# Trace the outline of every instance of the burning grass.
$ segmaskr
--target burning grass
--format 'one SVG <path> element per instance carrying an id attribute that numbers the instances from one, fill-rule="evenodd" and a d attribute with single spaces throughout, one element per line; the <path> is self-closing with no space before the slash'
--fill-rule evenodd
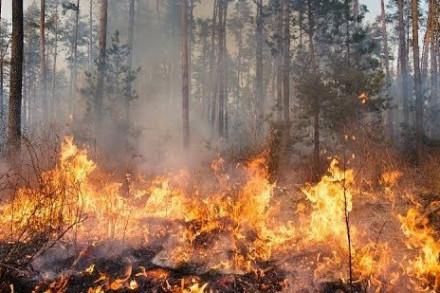
<path id="1" fill-rule="evenodd" d="M 42 173 L 36 186 L 19 188 L 0 208 L 0 220 L 3 292 L 15 288 L 37 292 L 264 292 L 308 292 L 313 289 L 322 292 L 413 292 L 439 289 L 439 262 L 440 246 L 436 240 L 436 232 L 428 220 L 439 211 L 440 202 L 433 202 L 423 208 L 415 196 L 408 191 L 404 194 L 397 183 L 404 174 L 398 170 L 391 170 L 380 177 L 374 190 L 362 188 L 355 170 L 340 168 L 337 160 L 333 160 L 326 175 L 317 184 L 305 184 L 301 190 L 282 189 L 270 180 L 265 153 L 233 168 L 218 157 L 211 165 L 210 172 L 191 173 L 185 170 L 152 178 L 130 174 L 120 183 L 113 176 L 103 171 L 87 156 L 87 150 L 76 147 L 72 138 L 65 138 L 56 167 Z"/>

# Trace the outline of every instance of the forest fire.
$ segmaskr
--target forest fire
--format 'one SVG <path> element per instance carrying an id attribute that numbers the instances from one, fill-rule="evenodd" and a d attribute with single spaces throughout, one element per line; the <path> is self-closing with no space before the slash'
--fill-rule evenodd
<path id="1" fill-rule="evenodd" d="M 388 201 L 389 206 L 396 206 L 393 187 L 402 174 L 396 171 L 382 175 L 381 186 L 384 197 L 366 193 L 357 188 L 354 170 L 340 168 L 337 160 L 332 160 L 328 173 L 316 184 L 306 184 L 301 191 L 290 190 L 283 192 L 277 191 L 276 184 L 270 182 L 265 153 L 235 168 L 228 175 L 225 162 L 219 158 L 211 164 L 212 176 L 208 179 L 195 176 L 184 171 L 151 179 L 135 175 L 124 183 L 114 182 L 110 174 L 105 174 L 87 155 L 87 150 L 76 147 L 69 136 L 63 143 L 58 162 L 54 168 L 41 174 L 41 183 L 36 188 L 20 188 L 7 204 L 1 207 L 2 243 L 9 243 L 17 248 L 10 249 L 4 258 L 12 258 L 23 247 L 37 243 L 42 236 L 50 239 L 32 255 L 30 261 L 43 277 L 33 292 L 84 292 L 139 291 L 160 290 L 156 292 L 226 292 L 246 288 L 263 292 L 297 292 L 311 287 L 328 293 L 334 289 L 373 292 L 433 290 L 438 288 L 440 246 L 435 240 L 434 231 L 429 225 L 429 216 L 439 210 L 439 203 L 432 203 L 424 213 L 414 206 L 402 215 L 386 210 L 376 209 L 374 218 L 361 212 L 368 204 Z M 73 260 L 69 255 L 78 249 L 82 249 Z M 58 262 L 63 263 L 64 269 L 54 269 Z M 101 246 L 105 248 L 106 256 L 99 252 Z M 60 252 L 70 257 L 59 257 Z M 59 254 L 53 260 L 51 253 Z M 351 240 L 349 249 L 347 235 Z"/>

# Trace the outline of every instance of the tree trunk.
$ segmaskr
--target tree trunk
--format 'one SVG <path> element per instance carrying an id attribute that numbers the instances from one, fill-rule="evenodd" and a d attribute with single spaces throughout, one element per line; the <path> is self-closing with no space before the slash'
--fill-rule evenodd
<path id="1" fill-rule="evenodd" d="M 263 50 L 264 40 L 263 31 L 264 27 L 263 4 L 263 0 L 258 0 L 257 3 L 256 32 L 256 93 L 255 97 L 256 99 L 255 106 L 256 104 L 257 128 L 257 138 L 260 140 L 263 134 L 264 110 L 265 94 L 263 78 Z"/>
<path id="2" fill-rule="evenodd" d="M 182 0 L 181 15 L 181 53 L 182 75 L 182 110 L 183 132 L 183 146 L 185 149 L 189 149 L 189 141 L 190 137 L 189 124 L 189 70 L 188 66 L 189 62 L 188 41 L 188 0 Z"/>
<path id="3" fill-rule="evenodd" d="M 226 22 L 227 0 L 220 0 L 218 13 L 219 17 L 219 33 L 218 44 L 219 48 L 218 65 L 219 95 L 218 123 L 218 134 L 220 138 L 224 138 L 226 133 L 225 130 L 225 105 L 227 97 L 226 96 L 225 71 L 225 55 Z"/>
<path id="4" fill-rule="evenodd" d="M 3 120 L 5 116 L 4 115 L 4 72 L 4 54 L 2 54 L 1 61 L 1 79 L 0 98 L 0 116 L 2 121 L 0 121 L 2 124 L 3 125 L 4 120 Z M 1 14 L 2 10 L 2 0 L 0 0 L 0 33 L 2 30 L 2 18 Z"/>
<path id="5" fill-rule="evenodd" d="M 129 5 L 129 22 L 128 41 L 128 45 L 130 50 L 129 52 L 128 59 L 128 63 L 130 71 L 134 70 L 133 69 L 133 60 L 134 38 L 134 34 L 135 12 L 135 0 L 130 0 Z M 127 129 L 127 131 L 130 126 L 130 106 L 132 89 L 130 80 L 128 80 L 127 83 L 127 91 L 125 99 L 125 122 Z"/>
<path id="6" fill-rule="evenodd" d="M 403 119 L 404 131 L 408 131 L 409 123 L 409 116 L 408 93 L 408 84 L 407 61 L 407 49 L 405 33 L 404 10 L 404 0 L 398 0 L 398 20 L 399 50 L 398 55 L 400 71 L 400 81 L 399 79 L 400 87 L 400 95 L 402 96 L 403 108 Z"/>
<path id="7" fill-rule="evenodd" d="M 57 62 L 58 50 L 58 33 L 59 17 L 58 13 L 59 5 L 59 0 L 56 0 L 55 5 L 55 24 L 54 30 L 55 28 L 54 48 L 54 52 L 52 68 L 52 82 L 51 97 L 51 101 L 50 105 L 51 109 L 51 115 L 55 116 L 55 111 L 53 110 L 57 110 L 59 109 L 54 109 L 56 104 L 57 106 L 58 104 L 56 100 L 55 101 L 56 79 Z"/>
<path id="8" fill-rule="evenodd" d="M 214 4 L 211 33 L 211 41 L 210 64 L 209 66 L 210 70 L 210 84 L 211 92 L 210 99 L 211 97 L 210 104 L 210 108 L 208 111 L 209 116 L 208 118 L 211 123 L 211 128 L 214 129 L 216 119 L 217 91 L 218 82 L 217 78 L 217 70 L 215 70 L 215 66 L 216 48 L 215 44 L 216 34 L 218 30 L 217 25 L 218 9 L 219 7 L 218 0 L 214 0 Z"/>
<path id="9" fill-rule="evenodd" d="M 24 36 L 23 19 L 23 0 L 14 0 L 12 3 L 12 27 L 11 62 L 10 85 L 8 132 L 8 149 L 11 155 L 18 151 L 20 149 L 21 127 L 21 114 L 22 92 L 22 86 L 23 52 L 23 40 Z"/>
<path id="10" fill-rule="evenodd" d="M 103 117 L 102 111 L 104 90 L 104 81 L 106 62 L 106 48 L 107 26 L 107 8 L 108 4 L 107 0 L 101 0 L 100 13 L 99 43 L 98 64 L 98 73 L 96 90 L 94 110 L 95 128 L 95 134 L 98 134 L 101 129 Z"/>
<path id="11" fill-rule="evenodd" d="M 418 0 L 411 0 L 412 8 L 412 18 L 413 50 L 414 58 L 413 56 L 414 66 L 414 86 L 416 102 L 415 101 L 416 107 L 416 138 L 417 154 L 419 159 L 421 159 L 423 151 L 423 105 L 421 89 L 421 84 L 420 61 L 419 53 L 418 22 L 419 18 L 418 13 Z"/>
<path id="12" fill-rule="evenodd" d="M 283 24 L 283 100 L 284 120 L 287 126 L 290 122 L 290 19 L 289 0 L 283 0 L 283 20 L 282 18 Z"/>
<path id="13" fill-rule="evenodd" d="M 276 98 L 276 105 L 277 119 L 280 123 L 282 121 L 283 97 L 283 48 L 283 17 L 282 19 L 283 13 L 282 0 L 278 0 L 277 3 L 278 7 L 277 12 L 278 16 L 276 20 L 277 25 L 276 26 L 277 44 L 276 61 L 275 59 L 277 70 L 277 74 L 276 78 L 277 80 L 276 91 L 277 89 Z"/>
<path id="14" fill-rule="evenodd" d="M 47 120 L 48 114 L 48 108 L 47 85 L 47 81 L 46 58 L 46 53 L 45 30 L 45 10 L 46 5 L 45 0 L 41 0 L 40 5 L 40 23 L 39 27 L 40 35 L 40 70 L 41 86 L 41 90 L 42 110 L 42 118 Z"/>
<path id="15" fill-rule="evenodd" d="M 321 167 L 320 166 L 320 120 L 320 98 L 317 94 L 313 97 L 314 111 L 314 121 L 313 125 L 314 129 L 314 171 L 316 175 L 319 175 Z M 308 18 L 309 26 L 308 30 L 311 64 L 312 70 L 312 74 L 313 78 L 317 78 L 317 68 L 315 48 L 314 39 L 314 21 L 311 3 L 312 0 L 307 0 L 308 10 Z"/>
<path id="16" fill-rule="evenodd" d="M 89 36 L 88 53 L 89 71 L 91 71 L 93 66 L 93 0 L 90 0 L 89 3 Z"/>
<path id="17" fill-rule="evenodd" d="M 434 106 L 438 106 L 438 68 L 438 64 L 437 60 L 438 56 L 438 32 L 435 31 L 436 25 L 436 21 L 435 17 L 431 18 L 432 22 L 431 25 L 432 31 L 430 51 L 431 59 L 431 94 L 430 99 Z M 436 15 L 436 0 L 430 0 L 429 4 L 431 9 L 434 16 Z"/>
<path id="18" fill-rule="evenodd" d="M 75 25 L 75 32 L 73 45 L 72 50 L 72 63 L 73 61 L 70 79 L 69 99 L 70 107 L 69 111 L 71 112 L 74 109 L 72 108 L 73 102 L 73 97 L 74 89 L 76 89 L 77 70 L 77 66 L 78 38 L 79 19 L 80 7 L 80 0 L 77 0 L 76 4 Z"/>
<path id="19" fill-rule="evenodd" d="M 382 31 L 383 43 L 384 61 L 385 65 L 386 83 L 386 89 L 388 98 L 393 98 L 390 92 L 391 86 L 391 80 L 389 66 L 389 57 L 388 40 L 386 24 L 385 1 L 381 0 L 381 19 Z M 393 114 L 393 103 L 391 99 L 390 104 L 390 108 L 387 112 L 388 116 L 387 117 L 387 121 L 389 133 L 390 138 L 393 139 L 394 135 L 393 120 L 394 119 Z"/>

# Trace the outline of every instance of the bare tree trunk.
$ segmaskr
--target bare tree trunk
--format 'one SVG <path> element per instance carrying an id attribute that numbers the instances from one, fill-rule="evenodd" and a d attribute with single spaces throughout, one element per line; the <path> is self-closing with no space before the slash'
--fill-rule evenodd
<path id="1" fill-rule="evenodd" d="M 391 91 L 390 93 L 391 85 L 391 80 L 389 66 L 389 57 L 388 40 L 386 24 L 385 1 L 381 0 L 381 21 L 382 29 L 383 43 L 384 61 L 385 65 L 386 83 L 386 89 L 388 98 L 392 98 Z M 393 114 L 393 100 L 390 103 L 390 109 L 388 109 L 387 114 L 388 114 L 387 121 L 390 138 L 393 139 L 394 135 L 394 131 L 393 122 L 394 119 Z"/>
<path id="2" fill-rule="evenodd" d="M 183 146 L 185 149 L 189 149 L 190 136 L 189 125 L 189 70 L 188 66 L 189 62 L 188 41 L 188 0 L 182 0 L 181 15 L 181 53 L 182 75 L 182 110 L 183 132 Z"/>
<path id="3" fill-rule="evenodd" d="M 320 98 L 317 94 L 313 97 L 314 101 L 314 154 L 314 171 L 317 176 L 320 172 L 321 167 L 320 160 Z M 317 73 L 317 66 L 315 50 L 314 37 L 314 29 L 315 27 L 311 3 L 312 0 L 307 0 L 308 10 L 308 18 L 309 26 L 308 30 L 310 53 L 312 72 L 313 78 L 318 78 Z"/>
<path id="4" fill-rule="evenodd" d="M 51 103 L 49 103 L 51 107 L 51 115 L 55 116 L 55 105 L 58 105 L 55 100 L 56 80 L 57 61 L 58 51 L 58 33 L 59 17 L 58 13 L 59 5 L 59 0 L 56 0 L 55 5 L 56 5 L 55 10 L 55 24 L 54 30 L 55 28 L 54 48 L 54 52 L 52 68 L 52 76 L 53 74 L 52 80 Z"/>
<path id="5" fill-rule="evenodd" d="M 413 56 L 414 66 L 414 84 L 416 103 L 416 138 L 417 154 L 419 159 L 421 159 L 423 151 L 423 105 L 421 89 L 421 79 L 420 66 L 418 29 L 418 22 L 419 18 L 418 11 L 418 0 L 411 0 L 412 8 L 412 20 L 413 46 L 413 50 L 414 58 Z"/>
<path id="6" fill-rule="evenodd" d="M 45 30 L 45 10 L 46 5 L 45 0 L 41 0 L 40 5 L 40 23 L 39 27 L 40 33 L 40 70 L 41 86 L 41 90 L 42 110 L 42 118 L 45 119 L 48 117 L 48 108 L 47 85 L 47 81 L 46 58 L 46 53 Z"/>
<path id="7" fill-rule="evenodd" d="M 89 38 L 88 51 L 88 55 L 89 71 L 91 71 L 93 66 L 93 0 L 90 0 L 89 3 Z"/>
<path id="8" fill-rule="evenodd" d="M 290 19 L 289 0 L 283 0 L 283 20 L 282 18 L 283 24 L 283 100 L 284 120 L 287 126 L 290 122 Z"/>
<path id="9" fill-rule="evenodd" d="M 0 98 L 0 115 L 1 119 L 0 124 L 1 122 L 3 127 L 4 111 L 4 68 L 4 54 L 2 54 L 1 59 L 1 79 Z M 2 10 L 2 0 L 0 0 L 0 33 L 2 30 L 2 18 L 1 14 Z M 2 138 L 4 133 L 2 131 Z"/>
<path id="10" fill-rule="evenodd" d="M 79 17 L 80 9 L 80 0 L 77 0 L 76 4 L 75 25 L 75 33 L 73 46 L 72 51 L 72 62 L 73 62 L 70 79 L 69 98 L 70 107 L 69 111 L 72 111 L 72 104 L 74 89 L 76 89 L 77 71 L 77 66 L 78 38 Z"/>
<path id="11" fill-rule="evenodd" d="M 12 3 L 12 36 L 10 86 L 9 108 L 8 127 L 8 149 L 11 156 L 20 149 L 21 129 L 21 115 L 22 93 L 22 87 L 23 51 L 23 40 L 24 36 L 23 19 L 23 0 L 14 0 Z"/>
<path id="12" fill-rule="evenodd" d="M 263 0 L 258 0 L 257 3 L 256 29 L 256 96 L 255 94 L 256 100 L 257 132 L 257 138 L 261 139 L 263 132 L 264 110 L 265 98 L 265 94 L 263 76 L 263 50 L 264 40 L 263 31 L 264 27 L 263 4 Z"/>
<path id="13" fill-rule="evenodd" d="M 218 124 L 218 134 L 220 138 L 225 138 L 225 104 L 226 100 L 225 75 L 225 49 L 226 27 L 226 20 L 225 18 L 226 14 L 227 4 L 226 0 L 219 0 L 219 8 L 218 12 L 219 18 L 219 33 L 218 44 L 219 48 L 218 65 L 219 94 Z"/>
<path id="14" fill-rule="evenodd" d="M 407 61 L 407 49 L 405 33 L 404 12 L 404 0 L 398 0 L 398 15 L 399 47 L 399 51 L 398 56 L 400 68 L 400 95 L 402 96 L 403 106 L 403 122 L 405 131 L 408 131 L 409 123 L 409 115 L 408 92 L 408 84 Z"/>
<path id="15" fill-rule="evenodd" d="M 130 0 L 129 5 L 129 23 L 128 40 L 128 44 L 130 51 L 128 57 L 128 63 L 130 71 L 134 70 L 133 69 L 133 60 L 134 38 L 134 34 L 135 12 L 135 0 Z M 130 127 L 130 109 L 131 95 L 132 89 L 130 80 L 128 80 L 127 85 L 127 90 L 125 102 L 125 121 L 127 129 Z"/>
<path id="16" fill-rule="evenodd" d="M 107 0 L 101 0 L 100 13 L 99 43 L 98 66 L 98 73 L 96 91 L 96 98 L 94 108 L 95 130 L 95 134 L 99 133 L 100 129 L 101 129 L 103 117 L 102 112 L 103 101 L 104 89 L 104 79 L 106 63 L 106 48 L 107 26 L 107 8 L 108 4 Z"/>
<path id="17" fill-rule="evenodd" d="M 277 3 L 279 7 L 277 13 L 279 17 L 275 20 L 277 24 L 276 28 L 277 34 L 277 53 L 275 63 L 276 61 L 277 73 L 277 88 L 276 105 L 277 119 L 279 122 L 282 121 L 283 97 L 283 49 L 283 38 L 282 40 L 283 32 L 283 21 L 282 14 L 283 16 L 282 10 L 283 12 L 282 1 L 284 0 L 278 0 Z"/>
<path id="18" fill-rule="evenodd" d="M 211 122 L 211 128 L 214 129 L 216 118 L 217 93 L 218 85 L 217 74 L 219 73 L 215 69 L 216 46 L 215 45 L 216 33 L 218 32 L 217 23 L 219 4 L 219 0 L 214 0 L 214 5 L 212 22 L 211 39 L 210 65 L 210 74 L 211 72 L 210 80 L 211 96 L 210 94 L 211 102 L 210 111 L 208 111 L 210 117 L 208 117 Z"/>
<path id="19" fill-rule="evenodd" d="M 435 18 L 436 17 L 431 17 L 432 23 L 430 24 L 431 26 L 432 33 L 430 50 L 431 60 L 431 96 L 430 98 L 436 107 L 439 103 L 438 102 L 439 95 L 438 97 L 438 64 L 437 60 L 438 56 L 438 32 L 436 32 L 436 22 Z M 430 0 L 429 4 L 431 9 L 434 16 L 436 15 L 436 0 Z"/>

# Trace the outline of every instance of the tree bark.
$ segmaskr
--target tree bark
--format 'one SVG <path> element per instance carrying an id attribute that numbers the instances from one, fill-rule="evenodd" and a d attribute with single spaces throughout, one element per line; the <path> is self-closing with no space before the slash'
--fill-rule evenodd
<path id="1" fill-rule="evenodd" d="M 129 70 L 132 71 L 133 69 L 133 60 L 134 38 L 134 34 L 135 12 L 135 0 L 130 0 L 129 5 L 129 22 L 128 41 L 128 45 L 130 50 L 129 53 L 128 58 L 128 62 Z M 131 94 L 132 90 L 131 81 L 127 81 L 127 91 L 125 99 L 125 121 L 127 129 L 130 127 L 130 112 Z"/>
<path id="2" fill-rule="evenodd" d="M 39 27 L 40 35 L 40 67 L 41 89 L 41 93 L 42 107 L 43 119 L 47 119 L 48 115 L 48 108 L 47 85 L 47 80 L 46 57 L 46 52 L 45 29 L 45 17 L 46 5 L 45 0 L 41 0 L 40 5 L 40 23 Z"/>
<path id="3" fill-rule="evenodd" d="M 23 0 L 14 0 L 12 3 L 12 28 L 11 61 L 10 86 L 9 108 L 8 127 L 8 149 L 11 155 L 18 151 L 20 149 L 21 129 L 21 113 L 22 93 L 23 53 L 23 40 L 24 36 L 23 19 Z"/>
<path id="4" fill-rule="evenodd" d="M 263 0 L 258 0 L 257 3 L 256 29 L 256 93 L 255 97 L 256 99 L 255 106 L 256 104 L 257 128 L 257 138 L 261 139 L 263 132 L 264 110 L 265 94 L 263 78 L 263 50 L 264 40 L 263 31 L 264 27 L 263 4 Z"/>
<path id="5" fill-rule="evenodd" d="M 283 100 L 284 120 L 287 126 L 290 122 L 290 17 L 289 0 L 283 0 L 283 20 L 282 18 L 283 24 Z"/>
<path id="6" fill-rule="evenodd" d="M 226 38 L 226 22 L 227 0 L 219 0 L 219 8 L 218 12 L 219 18 L 219 33 L 218 44 L 219 48 L 218 65 L 219 95 L 218 123 L 218 134 L 220 138 L 225 138 L 226 134 L 225 127 L 225 116 L 227 115 L 225 112 L 226 95 L 225 72 L 225 58 L 226 54 L 225 50 Z"/>
<path id="7" fill-rule="evenodd" d="M 219 7 L 218 0 L 214 0 L 213 16 L 212 20 L 211 37 L 211 42 L 210 63 L 209 67 L 210 69 L 210 86 L 211 90 L 210 101 L 210 108 L 208 111 L 208 115 L 209 115 L 208 119 L 211 123 L 211 128 L 214 129 L 216 118 L 217 93 L 218 82 L 216 77 L 217 75 L 217 70 L 215 70 L 216 47 L 215 45 L 216 35 L 218 31 L 217 25 L 218 9 Z"/>
<path id="8" fill-rule="evenodd" d="M 403 123 L 405 131 L 408 131 L 409 123 L 409 116 L 408 93 L 408 84 L 407 61 L 407 49 L 405 33 L 404 12 L 404 0 L 398 0 L 398 24 L 399 50 L 398 55 L 400 71 L 400 81 L 399 79 L 400 87 L 400 95 L 402 96 L 403 112 Z"/>
<path id="9" fill-rule="evenodd" d="M 89 71 L 91 71 L 93 66 L 93 0 L 90 0 L 89 3 L 89 36 L 88 53 Z"/>
<path id="10" fill-rule="evenodd" d="M 431 61 L 431 94 L 430 99 L 432 103 L 436 106 L 439 104 L 438 99 L 438 64 L 437 60 L 438 56 L 438 33 L 436 30 L 436 20 L 433 16 L 431 19 L 432 20 L 431 27 L 432 32 L 430 49 Z M 435 17 L 437 9 L 436 6 L 437 5 L 435 0 L 430 0 L 429 4 L 433 14 Z"/>
<path id="11" fill-rule="evenodd" d="M 421 89 L 421 81 L 420 62 L 419 51 L 418 22 L 419 18 L 418 11 L 418 0 L 411 0 L 412 10 L 412 23 L 413 45 L 414 78 L 414 84 L 416 111 L 416 140 L 417 154 L 419 159 L 421 159 L 423 152 L 423 105 Z"/>
<path id="12" fill-rule="evenodd" d="M 57 59 L 58 53 L 58 33 L 59 17 L 58 13 L 59 7 L 59 0 L 56 0 L 55 5 L 55 28 L 54 26 L 55 31 L 54 44 L 54 52 L 52 68 L 52 78 L 51 99 L 51 103 L 49 103 L 51 108 L 51 115 L 55 116 L 55 105 L 58 105 L 55 100 L 56 82 Z"/>
<path id="13" fill-rule="evenodd" d="M 188 0 L 182 0 L 181 15 L 181 53 L 182 75 L 182 110 L 183 132 L 183 145 L 184 149 L 189 149 L 190 136 L 189 125 L 189 69 L 188 65 L 189 63 L 188 40 Z"/>
<path id="14" fill-rule="evenodd" d="M 278 122 L 282 122 L 283 104 L 283 48 L 283 13 L 282 0 L 277 1 L 278 8 L 277 10 L 278 18 L 275 20 L 277 24 L 276 27 L 277 44 L 276 61 L 275 59 L 277 70 L 276 69 L 277 74 L 276 79 L 277 79 L 276 90 L 276 106 L 277 118 Z"/>
<path id="15" fill-rule="evenodd" d="M 108 4 L 107 0 L 101 0 L 100 11 L 100 19 L 99 38 L 98 69 L 98 73 L 95 100 L 94 110 L 95 128 L 95 135 L 99 132 L 102 125 L 103 116 L 102 112 L 104 89 L 104 81 L 106 62 L 106 48 L 107 26 L 107 8 Z"/>
<path id="16" fill-rule="evenodd" d="M 70 107 L 69 111 L 72 111 L 74 89 L 76 89 L 77 71 L 77 66 L 78 40 L 79 16 L 80 10 L 80 2 L 81 1 L 77 0 L 76 4 L 75 23 L 75 31 L 74 42 L 72 48 L 72 63 L 73 61 L 70 79 L 69 98 Z"/>
<path id="17" fill-rule="evenodd" d="M 385 1 L 381 0 L 381 22 L 383 42 L 383 48 L 385 68 L 386 88 L 388 98 L 393 98 L 390 92 L 391 86 L 391 79 L 389 67 L 389 57 L 388 40 L 386 24 Z M 387 112 L 387 124 L 390 138 L 393 139 L 394 135 L 393 118 L 394 120 L 393 109 L 393 102 L 391 99 L 390 104 L 390 108 Z"/>
<path id="18" fill-rule="evenodd" d="M 313 125 L 314 129 L 314 153 L 313 157 L 314 161 L 314 168 L 315 174 L 319 175 L 321 167 L 320 160 L 320 98 L 317 94 L 313 98 L 314 117 L 314 121 Z M 307 0 L 308 12 L 308 28 L 309 44 L 311 63 L 312 75 L 314 79 L 318 78 L 317 73 L 317 66 L 315 49 L 314 38 L 314 27 L 315 27 L 311 3 L 312 0 Z"/>

